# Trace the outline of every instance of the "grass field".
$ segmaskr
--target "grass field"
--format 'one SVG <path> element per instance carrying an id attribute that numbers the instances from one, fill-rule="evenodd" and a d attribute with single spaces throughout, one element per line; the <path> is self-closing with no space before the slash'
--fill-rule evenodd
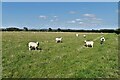
<path id="1" fill-rule="evenodd" d="M 2 32 L 2 64 L 3 68 L 2 75 L 3 78 L 117 78 L 118 76 L 118 36 L 115 34 L 106 34 L 86 33 L 80 33 L 79 37 L 74 36 L 76 33 L 69 33 L 42 32 Z M 37 41 L 40 43 L 39 47 L 43 50 L 35 50 L 29 51 L 28 48 L 28 42 L 31 41 Z M 86 40 L 93 40 L 95 41 L 94 46 L 93 48 L 88 48 L 84 47 L 84 42 L 85 38 L 83 38 L 83 34 L 87 34 Z M 64 37 L 63 38 L 63 43 L 55 43 L 55 38 L 60 36 Z M 102 45 L 100 45 L 100 38 L 99 38 L 102 34 L 106 38 L 106 42 Z"/>

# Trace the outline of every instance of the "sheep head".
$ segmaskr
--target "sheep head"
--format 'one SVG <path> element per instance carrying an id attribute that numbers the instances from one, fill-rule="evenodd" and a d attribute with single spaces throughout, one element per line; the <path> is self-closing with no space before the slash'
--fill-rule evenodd
<path id="1" fill-rule="evenodd" d="M 86 40 L 83 41 L 86 43 Z"/>
<path id="2" fill-rule="evenodd" d="M 39 42 L 37 42 L 36 43 L 39 47 Z"/>

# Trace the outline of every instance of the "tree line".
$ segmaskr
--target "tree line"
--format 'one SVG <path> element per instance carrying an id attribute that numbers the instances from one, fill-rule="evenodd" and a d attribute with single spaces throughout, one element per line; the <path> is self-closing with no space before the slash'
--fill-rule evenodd
<path id="1" fill-rule="evenodd" d="M 81 30 L 67 29 L 59 29 L 61 28 L 55 29 L 50 28 L 46 29 L 29 29 L 26 27 L 25 27 L 22 29 L 17 28 L 13 27 L 9 27 L 11 28 L 5 28 L 3 29 L 2 27 L 1 31 L 35 31 L 48 32 L 92 32 L 101 33 L 99 32 L 108 33 L 113 33 L 120 34 L 120 28 L 113 30 L 115 29 L 106 29 L 94 30 L 95 29 L 89 30 L 85 30 L 81 29 Z"/>

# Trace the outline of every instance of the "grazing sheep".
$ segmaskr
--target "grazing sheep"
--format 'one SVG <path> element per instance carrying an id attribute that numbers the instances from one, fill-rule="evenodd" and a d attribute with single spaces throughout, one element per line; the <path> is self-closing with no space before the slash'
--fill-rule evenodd
<path id="1" fill-rule="evenodd" d="M 29 50 L 33 50 L 34 48 L 34 50 L 38 50 L 39 42 L 29 42 L 28 47 L 29 45 Z"/>
<path id="2" fill-rule="evenodd" d="M 62 37 L 59 37 L 55 39 L 56 41 L 56 43 L 62 42 Z"/>
<path id="3" fill-rule="evenodd" d="M 103 34 L 103 32 L 100 33 Z"/>
<path id="4" fill-rule="evenodd" d="M 86 35 L 83 35 L 84 38 L 86 38 Z"/>
<path id="5" fill-rule="evenodd" d="M 94 42 L 92 41 L 86 41 L 85 39 L 84 43 L 85 41 L 85 46 L 88 47 L 93 47 Z"/>
<path id="6" fill-rule="evenodd" d="M 76 37 L 80 36 L 78 35 L 80 34 L 76 34 Z"/>
<path id="7" fill-rule="evenodd" d="M 103 37 L 101 37 L 100 40 L 100 44 L 104 44 L 102 43 L 105 42 L 105 38 Z"/>

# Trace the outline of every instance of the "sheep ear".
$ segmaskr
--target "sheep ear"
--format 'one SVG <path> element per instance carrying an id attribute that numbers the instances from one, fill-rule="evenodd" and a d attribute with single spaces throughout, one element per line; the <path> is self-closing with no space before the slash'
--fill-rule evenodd
<path id="1" fill-rule="evenodd" d="M 39 42 L 35 42 L 38 44 L 39 44 Z"/>

